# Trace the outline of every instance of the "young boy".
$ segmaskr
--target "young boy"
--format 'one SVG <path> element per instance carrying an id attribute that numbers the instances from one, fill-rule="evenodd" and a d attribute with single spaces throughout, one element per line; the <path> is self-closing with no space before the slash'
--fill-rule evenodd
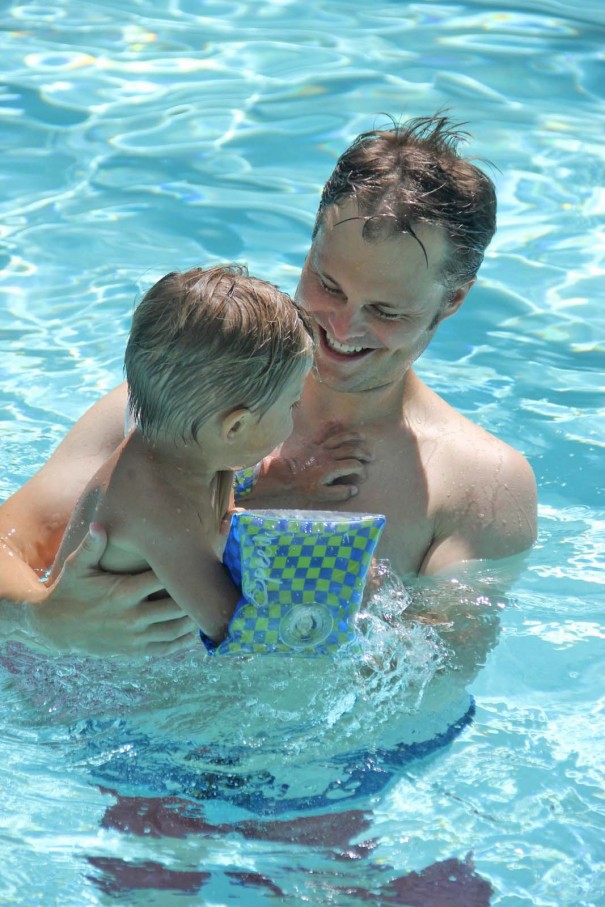
<path id="1" fill-rule="evenodd" d="M 305 317 L 289 297 L 268 283 L 248 276 L 243 267 L 228 265 L 167 274 L 150 289 L 136 309 L 125 357 L 130 409 L 136 425 L 115 453 L 105 462 L 87 486 L 69 522 L 48 581 L 53 582 L 67 556 L 77 547 L 93 521 L 103 523 L 110 539 L 100 565 L 112 572 L 135 573 L 151 568 L 170 595 L 213 642 L 221 642 L 240 594 L 220 561 L 226 535 L 220 532 L 232 505 L 232 470 L 254 465 L 286 439 L 292 429 L 292 410 L 299 400 L 313 354 L 312 334 Z"/>

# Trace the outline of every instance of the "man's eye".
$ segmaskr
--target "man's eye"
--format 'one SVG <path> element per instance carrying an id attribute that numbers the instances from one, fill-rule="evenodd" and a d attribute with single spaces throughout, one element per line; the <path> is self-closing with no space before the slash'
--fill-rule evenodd
<path id="1" fill-rule="evenodd" d="M 323 289 L 328 293 L 336 295 L 336 294 L 340 294 L 341 290 L 337 287 L 334 287 L 329 285 L 318 275 L 320 283 Z"/>
<path id="2" fill-rule="evenodd" d="M 402 319 L 406 316 L 401 312 L 382 309 L 381 307 L 375 305 L 374 309 L 374 313 L 380 317 L 387 320 L 395 320 Z"/>

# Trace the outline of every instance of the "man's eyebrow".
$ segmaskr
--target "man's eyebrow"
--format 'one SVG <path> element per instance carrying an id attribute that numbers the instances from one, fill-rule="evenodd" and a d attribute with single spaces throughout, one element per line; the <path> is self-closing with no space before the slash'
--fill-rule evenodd
<path id="1" fill-rule="evenodd" d="M 331 282 L 339 286 L 340 285 L 338 281 L 334 278 L 319 264 L 318 263 L 318 267 L 321 271 L 323 276 Z"/>
<path id="2" fill-rule="evenodd" d="M 338 286 L 340 286 L 339 282 L 329 274 L 324 265 L 321 259 L 319 254 L 314 254 L 312 261 L 312 265 L 317 271 L 321 271 L 322 276 L 327 279 L 331 282 Z"/>

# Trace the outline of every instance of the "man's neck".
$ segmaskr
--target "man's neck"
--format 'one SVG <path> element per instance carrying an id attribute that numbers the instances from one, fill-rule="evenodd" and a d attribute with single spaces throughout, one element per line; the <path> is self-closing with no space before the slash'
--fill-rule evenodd
<path id="1" fill-rule="evenodd" d="M 352 430 L 364 426 L 384 424 L 392 425 L 401 421 L 406 410 L 410 405 L 421 383 L 411 368 L 399 383 L 356 393 L 347 393 L 335 390 L 322 383 L 311 373 L 306 383 L 300 414 L 300 421 L 313 427 L 328 422 L 337 422 Z"/>

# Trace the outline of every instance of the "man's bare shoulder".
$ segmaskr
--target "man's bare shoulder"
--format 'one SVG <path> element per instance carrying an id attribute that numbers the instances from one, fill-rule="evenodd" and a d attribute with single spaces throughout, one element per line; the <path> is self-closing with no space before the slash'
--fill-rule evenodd
<path id="1" fill-rule="evenodd" d="M 438 398 L 433 407 L 434 418 L 424 426 L 421 443 L 429 493 L 429 505 L 435 524 L 435 539 L 431 550 L 437 569 L 442 569 L 442 559 L 462 560 L 506 557 L 530 548 L 536 537 L 537 492 L 535 478 L 530 465 L 522 453 L 477 425 Z M 434 555 L 440 547 L 440 558 Z"/>
<path id="2" fill-rule="evenodd" d="M 476 458 L 478 462 L 484 464 L 486 469 L 491 470 L 501 460 L 505 466 L 510 460 L 510 465 L 514 466 L 526 461 L 522 454 L 512 446 L 486 430 L 445 403 L 447 410 L 433 426 L 433 434 L 442 440 L 445 454 L 465 461 L 469 458 Z"/>

